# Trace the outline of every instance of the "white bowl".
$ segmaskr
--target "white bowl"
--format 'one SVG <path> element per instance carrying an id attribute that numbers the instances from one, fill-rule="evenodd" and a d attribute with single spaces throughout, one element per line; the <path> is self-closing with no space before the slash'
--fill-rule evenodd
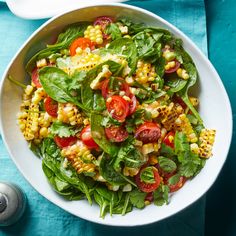
<path id="1" fill-rule="evenodd" d="M 221 81 L 215 69 L 209 61 L 190 39 L 174 26 L 154 14 L 139 8 L 122 4 L 104 4 L 100 5 L 86 7 L 69 12 L 53 18 L 48 21 L 44 24 L 28 39 L 17 53 L 10 63 L 4 74 L 1 85 L 1 98 L 0 102 L 1 114 L 0 121 L 3 139 L 6 146 L 13 160 L 21 172 L 31 185 L 42 195 L 55 204 L 67 211 L 77 216 L 87 220 L 102 224 L 118 226 L 129 226 L 142 225 L 159 221 L 176 213 L 187 207 L 201 197 L 212 185 L 216 179 L 226 159 L 231 140 L 232 132 L 232 115 L 230 103 L 227 94 Z M 206 127 L 213 128 L 217 130 L 216 138 L 213 150 L 213 156 L 207 162 L 204 168 L 197 177 L 192 180 L 187 182 L 185 186 L 171 197 L 169 205 L 159 207 L 151 205 L 142 210 L 135 209 L 124 216 L 118 215 L 111 216 L 107 215 L 104 219 L 99 218 L 99 207 L 95 204 L 91 207 L 86 200 L 80 201 L 67 201 L 54 192 L 43 173 L 41 166 L 41 160 L 36 157 L 29 149 L 27 143 L 24 139 L 16 123 L 16 115 L 19 109 L 21 103 L 22 89 L 11 83 L 5 78 L 9 75 L 20 81 L 25 82 L 26 74 L 24 67 L 26 62 L 38 49 L 42 48 L 45 42 L 49 42 L 56 35 L 67 25 L 78 21 L 91 20 L 102 15 L 108 15 L 117 17 L 122 16 L 132 16 L 133 21 L 143 22 L 150 25 L 166 28 L 172 32 L 175 36 L 181 38 L 184 43 L 184 47 L 191 55 L 197 67 L 199 73 L 200 79 L 197 89 L 201 102 L 200 113 L 205 123 Z"/>

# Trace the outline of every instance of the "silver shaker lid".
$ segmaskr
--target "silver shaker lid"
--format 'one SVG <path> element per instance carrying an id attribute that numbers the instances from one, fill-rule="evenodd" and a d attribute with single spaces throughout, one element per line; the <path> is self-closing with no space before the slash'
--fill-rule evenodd
<path id="1" fill-rule="evenodd" d="M 14 223 L 22 216 L 23 212 L 24 212 L 26 199 L 24 194 L 16 185 L 8 183 L 2 182 L 0 182 L 0 226 L 6 226 L 10 225 Z"/>

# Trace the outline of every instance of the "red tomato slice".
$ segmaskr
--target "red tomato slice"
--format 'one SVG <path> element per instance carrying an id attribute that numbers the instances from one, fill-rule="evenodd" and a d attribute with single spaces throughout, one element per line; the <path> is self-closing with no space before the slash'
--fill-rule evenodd
<path id="1" fill-rule="evenodd" d="M 166 136 L 164 137 L 163 142 L 164 144 L 172 148 L 174 148 L 174 139 L 175 133 L 173 131 L 169 131 L 171 132 L 168 132 Z"/>
<path id="2" fill-rule="evenodd" d="M 38 88 L 42 87 L 42 86 L 39 80 L 38 68 L 36 67 L 35 67 L 32 72 L 31 74 L 31 78 L 34 85 Z"/>
<path id="3" fill-rule="evenodd" d="M 70 46 L 70 55 L 73 56 L 76 54 L 76 49 L 79 47 L 83 49 L 90 48 L 91 50 L 95 49 L 95 45 L 90 39 L 82 37 L 75 39 Z"/>
<path id="4" fill-rule="evenodd" d="M 106 28 L 109 24 L 114 22 L 114 18 L 113 17 L 105 16 L 101 16 L 95 19 L 97 20 L 94 21 L 94 25 L 100 25 L 103 32 L 103 38 L 107 39 L 110 36 L 104 33 L 104 32 Z"/>
<path id="5" fill-rule="evenodd" d="M 175 62 L 175 66 L 174 67 L 164 71 L 166 72 L 164 73 L 170 74 L 168 73 L 172 73 L 176 71 L 177 71 L 177 70 L 180 66 L 180 62 L 176 60 L 174 60 Z"/>
<path id="6" fill-rule="evenodd" d="M 46 111 L 49 115 L 53 117 L 57 117 L 58 105 L 58 103 L 51 98 L 49 97 L 47 97 L 44 101 L 44 106 Z"/>
<path id="7" fill-rule="evenodd" d="M 130 94 L 130 98 L 131 100 L 129 110 L 129 115 L 131 115 L 135 112 L 137 108 L 138 102 L 135 96 L 136 95 Z"/>
<path id="8" fill-rule="evenodd" d="M 142 171 L 147 167 L 145 165 L 145 167 L 140 169 L 139 173 L 135 176 L 135 180 L 138 187 L 141 191 L 148 193 L 152 192 L 158 188 L 160 184 L 161 180 L 161 178 L 159 174 L 157 169 L 154 167 L 153 166 L 153 171 L 155 183 L 146 183 L 142 181 L 140 176 L 141 176 Z"/>
<path id="9" fill-rule="evenodd" d="M 87 126 L 81 131 L 80 138 L 85 145 L 90 149 L 95 149 L 99 148 L 98 144 L 96 143 L 92 137 L 91 132 L 91 126 L 89 125 Z"/>
<path id="10" fill-rule="evenodd" d="M 116 91 L 113 91 L 109 89 L 109 79 L 107 79 L 103 81 L 102 86 L 102 94 L 105 99 L 109 96 L 113 95 Z M 123 91 L 125 92 L 125 95 L 129 97 L 130 95 L 131 94 L 129 85 L 127 84 L 123 78 L 117 78 L 119 82 L 119 88 L 118 92 Z"/>
<path id="11" fill-rule="evenodd" d="M 165 181 L 168 186 L 170 190 L 170 192 L 175 192 L 179 190 L 179 189 L 183 187 L 183 186 L 187 180 L 187 178 L 183 176 L 181 176 L 179 180 L 176 184 L 172 185 L 168 184 L 168 179 L 172 176 L 168 176 L 170 177 L 166 180 Z M 172 175 L 173 177 L 173 174 Z"/>
<path id="12" fill-rule="evenodd" d="M 114 126 L 110 126 L 112 127 L 105 128 L 105 133 L 107 138 L 112 142 L 122 142 L 127 139 L 128 135 L 128 133 L 125 128 L 121 126 L 120 127 Z"/>
<path id="13" fill-rule="evenodd" d="M 76 136 L 64 137 L 55 136 L 54 139 L 54 140 L 58 146 L 58 147 L 62 148 L 70 146 L 74 144 L 78 140 Z"/>
<path id="14" fill-rule="evenodd" d="M 125 122 L 124 121 L 127 116 L 129 112 L 129 105 L 127 101 L 123 98 L 121 96 L 115 95 L 110 97 L 109 97 L 106 102 L 106 105 L 107 109 L 113 118 L 121 122 Z"/>
<path id="15" fill-rule="evenodd" d="M 144 144 L 149 143 L 157 142 L 157 141 L 161 135 L 161 132 L 159 124 L 151 122 L 145 122 L 145 123 L 138 127 L 138 128 L 135 133 L 135 138 L 143 142 Z"/>

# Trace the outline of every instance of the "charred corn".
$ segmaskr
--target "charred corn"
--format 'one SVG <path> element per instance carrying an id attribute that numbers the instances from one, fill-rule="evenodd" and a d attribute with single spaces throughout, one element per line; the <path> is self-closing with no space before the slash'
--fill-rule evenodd
<path id="1" fill-rule="evenodd" d="M 96 159 L 95 158 L 91 153 L 89 149 L 81 142 L 83 141 L 78 141 L 73 145 L 62 149 L 61 154 L 63 156 L 68 159 L 68 160 L 76 171 L 80 174 L 81 173 L 89 172 L 90 173 L 94 173 L 95 175 L 95 169 L 96 167 L 94 163 L 92 162 Z"/>
<path id="2" fill-rule="evenodd" d="M 175 122 L 175 121 L 178 117 L 183 111 L 182 107 L 178 104 L 170 103 L 167 107 L 166 105 L 158 107 L 157 109 L 161 118 L 161 122 L 166 130 L 170 130 L 174 128 Z"/>
<path id="3" fill-rule="evenodd" d="M 123 174 L 126 176 L 131 176 L 132 177 L 138 174 L 139 170 L 139 168 L 126 167 L 126 165 L 123 169 Z"/>
<path id="4" fill-rule="evenodd" d="M 190 122 L 186 115 L 187 114 L 180 114 L 178 118 L 175 121 L 175 128 L 180 131 L 181 131 L 186 135 L 189 142 L 194 143 L 198 141 L 197 135 L 196 135 Z"/>
<path id="5" fill-rule="evenodd" d="M 83 124 L 83 118 L 81 113 L 78 108 L 74 104 L 70 103 L 58 103 L 58 110 L 57 115 L 58 113 L 57 119 L 60 121 L 64 123 L 67 123 L 73 125 L 78 125 Z"/>
<path id="6" fill-rule="evenodd" d="M 216 130 L 210 129 L 202 129 L 200 133 L 199 142 L 199 151 L 200 157 L 205 158 L 210 158 L 208 157 L 212 156 L 212 149 L 214 142 L 215 138 Z"/>

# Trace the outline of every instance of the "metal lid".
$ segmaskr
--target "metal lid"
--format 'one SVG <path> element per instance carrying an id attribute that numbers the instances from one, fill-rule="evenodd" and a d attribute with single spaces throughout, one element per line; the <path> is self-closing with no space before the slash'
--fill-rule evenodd
<path id="1" fill-rule="evenodd" d="M 7 200 L 5 195 L 1 193 L 0 194 L 0 213 L 1 213 L 6 209 L 7 205 Z"/>
<path id="2" fill-rule="evenodd" d="M 0 182 L 0 226 L 6 226 L 11 224 L 18 220 L 21 215 L 23 214 L 25 206 L 25 196 L 21 190 L 15 185 L 7 183 L 4 183 Z"/>

